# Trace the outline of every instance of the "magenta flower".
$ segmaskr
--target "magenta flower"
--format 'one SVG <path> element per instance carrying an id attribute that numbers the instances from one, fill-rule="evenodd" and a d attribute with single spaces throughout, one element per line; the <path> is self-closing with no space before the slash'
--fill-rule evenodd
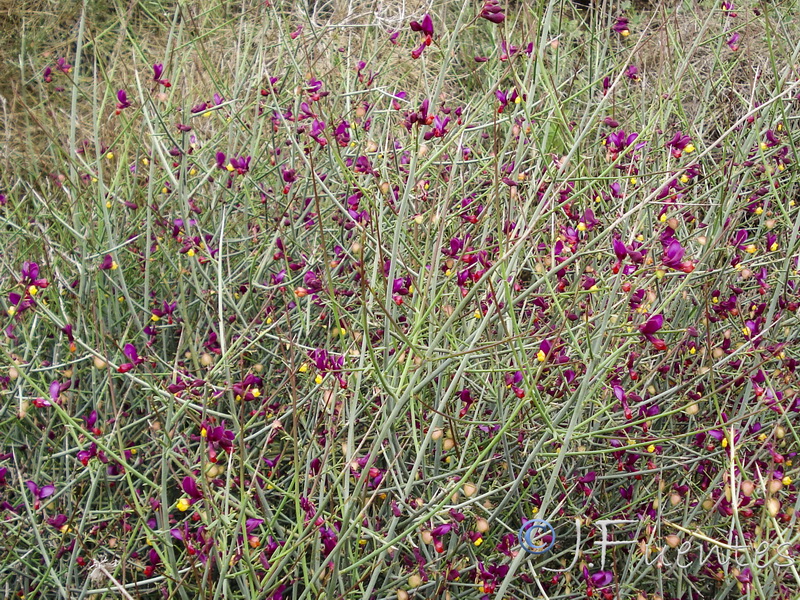
<path id="1" fill-rule="evenodd" d="M 667 347 L 666 343 L 653 335 L 662 328 L 664 320 L 663 315 L 657 314 L 655 315 L 649 315 L 646 321 L 638 326 L 638 330 L 646 339 L 652 343 L 657 350 L 661 351 L 665 351 Z"/>
<path id="2" fill-rule="evenodd" d="M 732 51 L 738 51 L 739 47 L 739 42 L 742 36 L 736 31 L 726 42 L 729 47 Z"/>
<path id="3" fill-rule="evenodd" d="M 421 22 L 413 21 L 410 23 L 410 27 L 413 31 L 422 33 L 424 37 L 419 47 L 413 50 L 411 54 L 413 59 L 418 59 L 421 55 L 425 48 L 431 45 L 434 33 L 432 21 L 430 15 L 426 13 Z"/>
<path id="4" fill-rule="evenodd" d="M 69 381 L 61 383 L 55 379 L 49 386 L 49 391 L 50 397 L 52 401 L 57 403 L 61 393 L 70 389 L 73 382 Z M 48 406 L 50 405 L 48 402 Z"/>
<path id="5" fill-rule="evenodd" d="M 672 154 L 675 158 L 680 158 L 683 152 L 690 153 L 694 151 L 695 149 L 691 142 L 691 138 L 687 135 L 683 135 L 682 131 L 677 131 L 671 140 L 664 145 L 671 150 Z"/>
<path id="6" fill-rule="evenodd" d="M 226 429 L 224 420 L 220 425 L 215 426 L 205 420 L 201 426 L 201 438 L 206 438 L 209 460 L 212 464 L 217 462 L 218 452 L 221 450 L 228 454 L 233 453 L 233 441 L 236 435 L 233 431 Z"/>
<path id="7" fill-rule="evenodd" d="M 36 398 L 32 400 L 32 404 L 37 408 L 44 408 L 51 407 L 52 403 L 48 400 L 44 398 Z"/>
<path id="8" fill-rule="evenodd" d="M 182 481 L 181 486 L 183 490 L 191 499 L 190 503 L 193 503 L 198 500 L 203 498 L 203 494 L 198 487 L 195 479 L 190 476 L 186 476 Z"/>
<path id="9" fill-rule="evenodd" d="M 426 13 L 423 17 L 421 22 L 411 21 L 410 26 L 411 30 L 416 32 L 420 32 L 427 36 L 433 36 L 434 32 L 432 21 L 430 15 Z"/>
<path id="10" fill-rule="evenodd" d="M 500 7 L 496 0 L 486 0 L 480 13 L 479 16 L 493 23 L 498 24 L 502 23 L 506 17 L 501 6 Z"/>
<path id="11" fill-rule="evenodd" d="M 464 418 L 469 411 L 472 405 L 475 401 L 471 394 L 470 390 L 465 388 L 459 392 L 460 399 L 464 404 L 459 413 L 459 418 Z"/>
<path id="12" fill-rule="evenodd" d="M 618 17 L 613 25 L 611 29 L 618 34 L 623 37 L 627 37 L 630 33 L 629 26 L 628 27 L 629 21 L 626 17 Z"/>
<path id="13" fill-rule="evenodd" d="M 500 103 L 500 107 L 498 109 L 498 113 L 502 113 L 507 106 L 512 103 L 517 103 L 526 99 L 526 95 L 520 96 L 515 88 L 511 88 L 507 93 L 500 90 L 496 90 L 495 95 Z"/>
<path id="14" fill-rule="evenodd" d="M 590 570 L 583 566 L 583 577 L 589 587 L 596 587 L 601 588 L 610 585 L 614 580 L 614 574 L 610 571 L 599 571 L 590 575 L 588 571 Z"/>
<path id="15" fill-rule="evenodd" d="M 98 267 L 101 270 L 110 270 L 114 269 L 118 266 L 114 261 L 112 256 L 110 254 L 106 254 Z"/>
<path id="16" fill-rule="evenodd" d="M 631 145 L 637 139 L 639 134 L 635 132 L 628 135 L 627 136 L 625 130 L 618 130 L 618 131 L 611 133 L 607 136 L 605 142 L 615 159 L 617 154 L 621 152 Z M 636 148 L 640 147 L 638 144 Z"/>
<path id="17" fill-rule="evenodd" d="M 672 239 L 666 247 L 662 259 L 662 263 L 666 266 L 677 270 L 682 268 L 682 260 L 685 253 L 685 249 L 681 245 L 676 239 Z"/>
<path id="18" fill-rule="evenodd" d="M 398 100 L 405 100 L 407 96 L 407 92 L 403 91 L 399 91 L 401 92 L 397 92 L 393 95 L 392 104 L 392 108 L 395 110 L 399 110 L 402 108 Z"/>
<path id="19" fill-rule="evenodd" d="M 47 485 L 40 487 L 32 480 L 26 481 L 26 485 L 30 491 L 34 498 L 34 510 L 39 510 L 42 500 L 52 495 L 55 491 L 55 487 L 52 485 Z"/>
<path id="20" fill-rule="evenodd" d="M 171 83 L 166 79 L 162 79 L 162 75 L 164 70 L 164 64 L 158 63 L 153 65 L 153 80 L 158 83 L 167 88 L 171 87 Z"/>
<path id="21" fill-rule="evenodd" d="M 637 66 L 630 64 L 627 68 L 625 72 L 626 77 L 633 81 L 639 81 L 639 70 Z"/>
<path id="22" fill-rule="evenodd" d="M 152 309 L 151 314 L 151 320 L 157 321 L 166 316 L 168 319 L 168 323 L 172 324 L 173 319 L 173 315 L 177 307 L 177 302 L 168 303 L 165 299 L 162 303 L 161 308 L 156 308 Z"/>
<path id="23" fill-rule="evenodd" d="M 56 529 L 60 531 L 65 532 L 67 528 L 68 517 L 64 514 L 59 514 L 54 517 L 47 519 L 47 523 Z"/>
<path id="24" fill-rule="evenodd" d="M 71 73 L 73 67 L 67 62 L 65 58 L 62 57 L 57 59 L 57 68 L 63 72 L 63 73 L 67 74 Z"/>
<path id="25" fill-rule="evenodd" d="M 120 114 L 120 112 L 126 108 L 127 108 L 133 105 L 128 101 L 126 91 L 120 88 L 117 93 L 117 97 L 118 101 L 116 114 Z"/>
<path id="26" fill-rule="evenodd" d="M 39 283 L 39 276 L 40 270 L 38 264 L 35 262 L 24 261 L 20 272 L 23 278 L 22 283 L 27 285 L 29 284 L 36 285 L 39 287 L 46 287 Z"/>
<path id="27" fill-rule="evenodd" d="M 117 369 L 117 372 L 122 373 L 126 373 L 144 362 L 144 358 L 140 357 L 134 345 L 129 343 L 124 346 L 123 352 L 130 362 L 121 364 Z"/>
<path id="28" fill-rule="evenodd" d="M 231 158 L 229 163 L 233 170 L 234 170 L 240 175 L 246 174 L 249 170 L 249 165 L 251 160 L 251 156 L 247 156 L 245 157 Z"/>
<path id="29" fill-rule="evenodd" d="M 655 315 L 650 315 L 647 320 L 638 327 L 639 332 L 645 335 L 650 335 L 659 331 L 663 326 L 664 319 L 663 315 L 657 314 Z"/>
<path id="30" fill-rule="evenodd" d="M 243 400 L 250 401 L 255 399 L 261 395 L 261 388 L 263 384 L 263 380 L 259 377 L 249 372 L 241 381 L 233 384 L 232 390 L 237 400 Z"/>
<path id="31" fill-rule="evenodd" d="M 336 128 L 334 132 L 337 141 L 340 146 L 345 147 L 349 144 L 351 139 L 350 132 L 350 125 L 348 121 L 343 120 Z"/>
<path id="32" fill-rule="evenodd" d="M 450 120 L 450 117 L 446 117 L 443 119 L 437 115 L 434 117 L 433 126 L 432 130 L 425 132 L 423 136 L 426 141 L 430 140 L 434 137 L 444 137 L 448 131 L 446 127 Z"/>
<path id="33" fill-rule="evenodd" d="M 451 532 L 451 530 L 455 528 L 455 524 L 443 524 L 433 528 L 430 533 L 433 539 L 435 549 L 437 553 L 445 553 L 444 545 L 442 539 L 443 536 Z"/>
<path id="34" fill-rule="evenodd" d="M 317 142 L 320 146 L 324 147 L 328 143 L 326 138 L 323 137 L 323 135 L 326 124 L 326 122 L 316 119 L 312 123 L 311 128 L 309 132 L 309 136 Z"/>
<path id="35" fill-rule="evenodd" d="M 319 80 L 311 78 L 307 83 L 307 91 L 309 94 L 309 99 L 313 102 L 317 101 L 324 97 L 328 96 L 331 92 L 322 90 L 323 83 Z"/>

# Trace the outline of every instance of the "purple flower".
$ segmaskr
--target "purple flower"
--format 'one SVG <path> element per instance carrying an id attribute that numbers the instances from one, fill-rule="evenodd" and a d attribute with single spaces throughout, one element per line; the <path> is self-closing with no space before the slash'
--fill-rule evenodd
<path id="1" fill-rule="evenodd" d="M 739 47 L 739 42 L 742 36 L 736 31 L 726 42 L 729 47 L 732 51 L 738 51 Z"/>
<path id="2" fill-rule="evenodd" d="M 55 487 L 52 485 L 47 485 L 40 487 L 32 480 L 26 481 L 26 485 L 30 491 L 34 498 L 34 510 L 39 510 L 41 502 L 40 501 L 52 495 L 55 491 Z"/>
<path id="3" fill-rule="evenodd" d="M 223 152 L 219 151 L 221 152 L 217 152 L 215 156 L 217 168 L 222 169 L 226 169 L 226 156 Z"/>
<path id="4" fill-rule="evenodd" d="M 502 23 L 506 17 L 501 6 L 498 5 L 497 0 L 486 0 L 480 13 L 479 16 L 493 23 L 498 24 Z"/>
<path id="5" fill-rule="evenodd" d="M 627 37 L 630 33 L 629 26 L 628 28 L 629 20 L 624 17 L 618 17 L 613 24 L 611 30 L 619 34 L 623 37 Z"/>
<path id="6" fill-rule="evenodd" d="M 98 267 L 101 270 L 111 270 L 116 269 L 117 265 L 110 254 L 106 254 Z"/>
<path id="7" fill-rule="evenodd" d="M 430 15 L 426 13 L 423 17 L 421 22 L 411 21 L 410 26 L 411 30 L 416 32 L 420 32 L 427 36 L 433 36 L 434 32 L 432 21 Z"/>
<path id="8" fill-rule="evenodd" d="M 659 351 L 663 351 L 667 350 L 667 344 L 663 341 L 653 335 L 663 327 L 663 315 L 658 314 L 648 316 L 648 319 L 638 327 L 639 332 Z"/>
<path id="9" fill-rule="evenodd" d="M 650 315 L 647 320 L 638 327 L 639 332 L 645 335 L 651 335 L 659 331 L 663 326 L 664 319 L 663 315 L 657 314 L 655 315 Z"/>
<path id="10" fill-rule="evenodd" d="M 664 145 L 671 150 L 672 153 L 675 158 L 680 158 L 683 152 L 690 153 L 694 151 L 695 149 L 691 142 L 691 138 L 687 135 L 683 135 L 682 131 L 677 131 L 671 140 Z"/>
<path id="11" fill-rule="evenodd" d="M 685 253 L 685 250 L 677 240 L 673 239 L 666 247 L 664 251 L 664 255 L 662 258 L 662 263 L 666 266 L 675 269 L 681 269 L 682 265 L 682 260 Z"/>
<path id="12" fill-rule="evenodd" d="M 57 68 L 66 74 L 71 73 L 73 67 L 67 62 L 65 58 L 62 57 L 57 59 Z"/>
<path id="13" fill-rule="evenodd" d="M 322 137 L 326 124 L 326 122 L 316 119 L 312 123 L 311 128 L 309 132 L 309 136 L 317 142 L 320 146 L 324 146 L 328 143 L 326 139 Z"/>
<path id="14" fill-rule="evenodd" d="M 65 514 L 59 514 L 54 517 L 47 519 L 47 523 L 56 529 L 62 532 L 66 532 L 67 528 L 67 524 L 68 518 Z"/>
<path id="15" fill-rule="evenodd" d="M 127 342 L 123 349 L 123 352 L 130 362 L 121 364 L 116 370 L 120 373 L 125 373 L 131 370 L 136 366 L 144 362 L 144 358 L 140 357 L 134 345 Z"/>
<path id="16" fill-rule="evenodd" d="M 203 498 L 202 492 L 200 491 L 194 478 L 190 476 L 186 476 L 182 481 L 181 487 L 186 494 L 191 498 L 191 502 L 193 502 Z"/>
<path id="17" fill-rule="evenodd" d="M 24 261 L 21 270 L 21 274 L 23 278 L 23 283 L 31 283 L 38 278 L 40 270 L 38 265 L 36 262 L 32 262 Z"/>
<path id="18" fill-rule="evenodd" d="M 118 101 L 117 106 L 117 114 L 119 114 L 122 110 L 131 106 L 131 103 L 128 101 L 126 91 L 120 88 L 117 93 L 117 97 Z"/>
<path id="19" fill-rule="evenodd" d="M 612 242 L 613 250 L 618 261 L 620 262 L 626 258 L 628 252 L 626 247 L 624 243 L 619 239 L 615 238 Z"/>
<path id="20" fill-rule="evenodd" d="M 235 170 L 239 175 L 243 175 L 249 171 L 249 164 L 251 160 L 251 156 L 243 157 L 231 158 L 229 163 L 231 168 L 227 170 Z"/>
<path id="21" fill-rule="evenodd" d="M 418 59 L 427 46 L 431 46 L 433 34 L 434 34 L 432 20 L 429 14 L 425 14 L 421 22 L 413 21 L 409 24 L 412 31 L 420 32 L 425 35 L 420 45 L 410 53 L 413 59 Z"/>
<path id="22" fill-rule="evenodd" d="M 153 80 L 167 88 L 171 87 L 171 83 L 166 79 L 162 79 L 162 75 L 164 70 L 163 64 L 159 63 L 153 65 Z"/>
<path id="23" fill-rule="evenodd" d="M 611 149 L 612 153 L 618 153 L 622 151 L 632 144 L 638 137 L 638 133 L 634 132 L 628 135 L 627 136 L 625 130 L 619 130 L 610 134 L 606 138 L 606 145 Z"/>

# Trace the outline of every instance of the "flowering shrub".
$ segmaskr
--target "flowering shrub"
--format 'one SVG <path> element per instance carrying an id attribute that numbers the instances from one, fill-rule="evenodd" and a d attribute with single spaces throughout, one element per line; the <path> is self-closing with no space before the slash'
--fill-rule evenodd
<path id="1" fill-rule="evenodd" d="M 293 3 L 252 2 L 232 17 L 221 7 L 181 6 L 164 23 L 163 41 L 140 25 L 162 13 L 120 4 L 132 46 L 116 45 L 114 68 L 106 66 L 105 37 L 91 10 L 76 25 L 80 51 L 28 53 L 17 101 L 26 117 L 13 113 L 0 201 L 4 233 L 0 279 L 2 293 L 0 495 L 4 590 L 22 597 L 381 598 L 796 598 L 800 591 L 796 505 L 800 277 L 796 150 L 800 71 L 786 60 L 798 18 L 780 6 L 716 4 L 698 8 L 703 29 L 657 62 L 647 52 L 658 36 L 677 40 L 681 23 L 643 9 L 608 15 L 576 5 L 491 1 L 434 5 L 388 33 L 358 14 L 325 26 L 299 18 Z M 518 542 L 518 530 L 536 515 L 557 531 L 552 551 L 530 557 Z"/>

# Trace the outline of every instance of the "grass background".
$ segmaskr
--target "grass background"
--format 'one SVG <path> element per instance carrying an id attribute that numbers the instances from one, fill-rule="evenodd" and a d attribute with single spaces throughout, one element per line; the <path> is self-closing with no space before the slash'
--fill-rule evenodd
<path id="1" fill-rule="evenodd" d="M 478 3 L 86 2 L 4 2 L 0 47 L 2 135 L 0 286 L 7 309 L 28 286 L 19 272 L 24 261 L 36 261 L 48 283 L 34 294 L 35 307 L 3 317 L 2 386 L 3 549 L 0 575 L 5 597 L 264 598 L 583 598 L 795 598 L 800 574 L 776 549 L 782 543 L 797 552 L 794 415 L 798 224 L 795 155 L 798 63 L 796 2 L 744 3 L 727 11 L 715 3 L 508 3 L 500 26 L 479 18 Z M 561 541 L 546 559 L 519 552 L 517 530 L 534 515 L 556 523 Z M 445 137 L 424 140 L 425 128 L 402 125 L 424 100 L 450 121 Z M 311 119 L 294 123 L 313 78 L 329 93 L 309 106 L 326 127 L 324 148 L 308 137 Z M 610 551 L 604 570 L 599 564 L 598 519 L 634 519 L 613 535 L 637 543 Z M 648 565 L 672 534 L 692 544 L 690 568 Z M 615 237 L 648 251 L 631 273 L 613 272 Z M 694 268 L 688 274 L 661 265 L 667 230 L 679 240 Z M 647 145 L 610 156 L 607 117 Z M 664 314 L 664 353 L 644 341 L 637 328 L 651 314 Z M 420 37 L 407 26 L 428 11 L 435 25 L 434 43 L 413 61 Z M 217 169 L 216 153 L 253 157 L 245 174 Z M 679 129 L 697 149 L 677 158 L 664 147 Z M 196 479 L 202 497 L 181 511 L 185 478 Z M 121 374 L 126 343 L 135 345 L 145 362 Z M 526 98 L 499 111 L 496 91 L 514 88 Z M 221 424 L 234 435 L 229 453 L 208 431 Z M 321 370 L 310 353 L 323 349 L 343 362 Z M 37 507 L 26 480 L 56 489 Z M 429 533 L 440 525 L 454 525 L 437 551 Z M 152 82 L 153 63 L 164 63 L 169 89 Z M 343 119 L 353 126 L 343 146 L 333 132 Z M 661 197 L 665 184 L 688 172 L 687 183 Z M 611 26 L 624 14 L 632 32 L 623 38 Z M 575 518 L 583 527 L 582 553 L 574 553 Z M 151 317 L 164 302 L 177 304 L 173 316 Z M 223 100 L 207 110 L 190 111 L 216 94 Z M 116 115 L 118 89 L 133 103 Z M 600 223 L 579 230 L 589 208 Z M 501 61 L 503 42 L 522 50 Z M 54 68 L 60 56 L 73 66 L 68 74 Z M 742 36 L 737 52 L 726 43 L 735 31 Z M 747 232 L 741 248 L 730 242 L 738 230 Z M 299 176 L 285 194 L 287 168 Z M 167 388 L 183 381 L 199 385 L 175 392 Z M 240 382 L 258 396 L 241 401 Z M 732 309 L 713 310 L 733 293 Z M 356 168 L 365 155 L 375 174 Z M 702 561 L 695 546 L 718 553 Z M 74 350 L 62 328 L 73 326 Z M 119 268 L 99 268 L 107 255 Z"/>

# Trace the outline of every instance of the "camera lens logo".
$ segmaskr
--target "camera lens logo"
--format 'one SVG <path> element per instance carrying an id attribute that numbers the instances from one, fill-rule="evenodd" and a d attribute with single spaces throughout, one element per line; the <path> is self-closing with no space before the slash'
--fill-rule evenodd
<path id="1" fill-rule="evenodd" d="M 528 554 L 543 554 L 547 552 L 555 545 L 556 539 L 556 534 L 554 528 L 548 521 L 539 519 L 535 519 L 524 522 L 519 532 L 518 539 L 521 546 Z"/>

